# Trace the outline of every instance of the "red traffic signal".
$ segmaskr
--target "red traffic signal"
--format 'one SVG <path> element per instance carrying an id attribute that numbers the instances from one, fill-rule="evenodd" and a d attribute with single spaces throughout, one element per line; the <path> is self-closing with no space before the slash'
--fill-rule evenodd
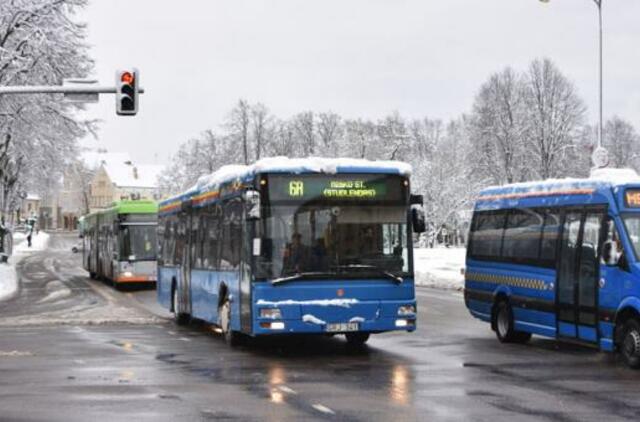
<path id="1" fill-rule="evenodd" d="M 121 73 L 120 80 L 122 83 L 131 84 L 134 82 L 134 77 L 133 73 L 126 71 L 125 71 Z"/>
<path id="2" fill-rule="evenodd" d="M 133 115 L 137 114 L 138 93 L 138 73 L 136 69 L 130 70 L 120 70 L 116 72 L 116 113 L 119 115 Z"/>

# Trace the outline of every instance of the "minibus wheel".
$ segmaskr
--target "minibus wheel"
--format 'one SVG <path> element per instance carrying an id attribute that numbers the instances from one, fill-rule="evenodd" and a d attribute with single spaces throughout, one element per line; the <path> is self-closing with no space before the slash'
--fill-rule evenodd
<path id="1" fill-rule="evenodd" d="M 174 321 L 179 325 L 186 325 L 189 320 L 189 316 L 181 312 L 179 299 L 178 296 L 178 289 L 174 287 L 172 298 L 172 305 L 174 316 Z"/>
<path id="2" fill-rule="evenodd" d="M 640 368 L 640 324 L 636 319 L 632 318 L 627 320 L 624 326 L 624 334 L 620 349 L 625 363 L 631 368 L 636 369 Z"/>
<path id="3" fill-rule="evenodd" d="M 496 335 L 498 339 L 501 343 L 523 343 L 528 341 L 531 337 L 530 333 L 516 331 L 514 327 L 514 322 L 512 309 L 508 302 L 502 299 L 495 307 L 494 316 L 494 323 Z"/>

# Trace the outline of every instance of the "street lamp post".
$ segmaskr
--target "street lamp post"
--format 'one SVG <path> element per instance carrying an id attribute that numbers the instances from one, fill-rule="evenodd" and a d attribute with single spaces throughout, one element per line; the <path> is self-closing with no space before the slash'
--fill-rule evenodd
<path id="1" fill-rule="evenodd" d="M 598 148 L 602 148 L 603 136 L 603 42 L 602 19 L 602 0 L 593 0 L 598 9 L 599 33 L 599 119 L 598 138 L 597 140 L 598 144 Z M 547 3 L 551 0 L 538 0 L 543 3 Z"/>

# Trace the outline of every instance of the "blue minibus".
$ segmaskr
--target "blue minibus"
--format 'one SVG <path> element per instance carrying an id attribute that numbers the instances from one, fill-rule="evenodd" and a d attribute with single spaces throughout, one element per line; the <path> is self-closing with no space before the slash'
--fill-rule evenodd
<path id="1" fill-rule="evenodd" d="M 249 166 L 226 166 L 211 175 L 202 177 L 194 187 L 159 204 L 159 263 L 157 293 L 159 303 L 173 312 L 178 324 L 194 318 L 216 325 L 230 345 L 236 344 L 244 336 L 308 333 L 325 334 L 345 334 L 348 342 L 357 345 L 366 342 L 370 334 L 393 330 L 414 331 L 416 327 L 416 305 L 413 274 L 412 230 L 423 231 L 425 226 L 420 196 L 410 194 L 409 176 L 411 168 L 405 163 L 342 159 L 291 159 L 279 157 L 261 160 Z"/>
<path id="2" fill-rule="evenodd" d="M 490 323 L 500 342 L 527 342 L 533 334 L 581 343 L 607 351 L 619 351 L 628 365 L 637 369 L 640 364 L 640 179 L 633 171 L 622 169 L 595 170 L 590 179 L 569 179 L 517 184 L 487 188 L 480 193 L 474 208 L 467 253 L 465 276 L 465 303 L 472 316 Z"/>

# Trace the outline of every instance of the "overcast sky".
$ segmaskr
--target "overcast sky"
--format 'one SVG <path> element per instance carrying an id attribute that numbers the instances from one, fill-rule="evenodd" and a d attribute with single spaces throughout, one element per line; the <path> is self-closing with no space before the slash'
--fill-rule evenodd
<path id="1" fill-rule="evenodd" d="M 333 111 L 347 117 L 379 118 L 396 110 L 406 117 L 450 118 L 469 111 L 478 88 L 490 74 L 508 65 L 523 71 L 535 57 L 550 57 L 573 82 L 589 108 L 589 119 L 597 120 L 597 10 L 592 0 L 552 0 L 546 5 L 537 0 L 160 0 L 93 0 L 80 18 L 89 24 L 89 41 L 96 64 L 96 77 L 103 83 L 112 83 L 115 69 L 134 65 L 141 70 L 141 81 L 146 91 L 140 102 L 140 111 L 136 117 L 116 117 L 113 96 L 103 96 L 100 104 L 90 106 L 88 116 L 103 120 L 98 140 L 85 140 L 84 145 L 128 152 L 141 163 L 165 163 L 179 144 L 208 128 L 218 128 L 239 98 L 263 102 L 276 115 L 284 118 L 303 110 Z M 640 129 L 640 1 L 604 0 L 605 117 L 616 114 L 630 120 Z"/>

